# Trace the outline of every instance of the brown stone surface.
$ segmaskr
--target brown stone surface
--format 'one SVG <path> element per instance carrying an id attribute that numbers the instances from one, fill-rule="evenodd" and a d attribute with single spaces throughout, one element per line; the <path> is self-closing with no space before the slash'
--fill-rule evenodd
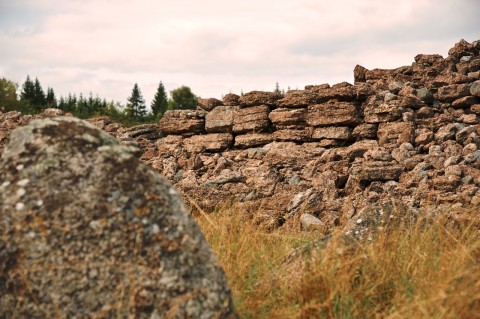
<path id="1" fill-rule="evenodd" d="M 218 106 L 210 112 L 206 114 L 205 123 L 205 128 L 208 133 L 227 133 L 232 132 L 234 115 L 239 108 L 234 106 Z"/>
<path id="2" fill-rule="evenodd" d="M 250 134 L 240 135 L 235 137 L 235 147 L 242 148 L 250 148 L 255 147 L 262 146 L 269 143 L 273 141 L 273 137 L 272 134 L 264 133 L 263 134 L 257 133 L 252 133 Z"/>
<path id="3" fill-rule="evenodd" d="M 162 135 L 160 131 L 159 126 L 155 124 L 144 124 L 140 125 L 134 126 L 124 130 L 124 134 L 128 136 L 133 138 L 137 138 L 141 137 L 146 139 L 149 140 L 156 140 L 162 137 Z"/>
<path id="4" fill-rule="evenodd" d="M 239 104 L 243 107 L 259 106 L 262 105 L 272 106 L 272 107 L 277 105 L 277 101 L 283 97 L 275 92 L 252 91 L 245 94 L 239 98 Z"/>
<path id="5" fill-rule="evenodd" d="M 265 105 L 261 105 L 259 106 L 251 107 L 237 110 L 234 114 L 233 123 L 233 132 L 237 134 L 255 132 L 262 132 L 268 130 L 269 126 L 268 113 L 269 115 L 269 107 Z"/>
<path id="6" fill-rule="evenodd" d="M 198 107 L 206 111 L 210 111 L 219 106 L 223 105 L 223 102 L 219 100 L 214 98 L 210 98 L 206 99 L 199 98 L 198 101 Z"/>
<path id="7" fill-rule="evenodd" d="M 277 102 L 278 107 L 287 108 L 298 108 L 307 107 L 308 105 L 315 104 L 321 101 L 322 99 L 319 94 L 315 92 L 307 90 L 290 90 L 285 94 L 283 98 L 279 99 Z"/>
<path id="8" fill-rule="evenodd" d="M 376 93 L 372 85 L 367 83 L 357 82 L 356 82 L 354 87 L 356 94 L 356 99 L 360 102 L 362 102 L 372 95 Z"/>
<path id="9" fill-rule="evenodd" d="M 438 101 L 447 102 L 451 102 L 457 99 L 470 95 L 470 85 L 468 84 L 453 84 L 451 85 L 443 86 L 439 88 L 437 94 L 436 93 Z"/>
<path id="10" fill-rule="evenodd" d="M 421 133 L 416 136 L 414 141 L 416 145 L 420 146 L 429 144 L 431 142 L 434 140 L 434 136 L 433 132 L 429 131 L 428 131 Z"/>
<path id="11" fill-rule="evenodd" d="M 336 147 L 345 146 L 346 142 L 345 140 L 335 139 L 322 139 L 317 142 L 320 147 L 330 148 L 332 147 Z"/>
<path id="12" fill-rule="evenodd" d="M 415 132 L 413 123 L 408 122 L 400 122 L 396 123 L 380 123 L 377 134 L 380 146 L 396 146 L 407 142 L 412 143 L 414 138 L 414 134 Z"/>
<path id="13" fill-rule="evenodd" d="M 349 127 L 319 127 L 321 128 L 316 128 L 313 130 L 312 137 L 313 140 L 325 139 L 344 140 L 349 140 L 352 136 L 352 129 Z"/>
<path id="14" fill-rule="evenodd" d="M 388 181 L 392 180 L 395 181 L 399 179 L 402 172 L 403 172 L 403 168 L 401 165 L 383 161 L 373 161 L 369 162 L 357 163 L 352 164 L 349 172 L 352 177 L 360 181 L 365 181 L 369 182 L 374 181 Z"/>
<path id="15" fill-rule="evenodd" d="M 309 92 L 315 93 L 316 99 L 318 103 L 326 102 L 330 100 L 347 101 L 352 101 L 356 98 L 357 94 L 355 87 L 351 84 L 346 82 L 342 82 L 331 86 L 327 85 L 309 86 L 305 87 L 306 91 Z"/>
<path id="16" fill-rule="evenodd" d="M 480 104 L 474 104 L 476 105 L 472 105 L 470 108 L 471 112 L 472 112 L 476 114 L 480 114 Z"/>
<path id="17" fill-rule="evenodd" d="M 181 149 L 179 149 L 183 146 L 183 142 L 184 138 L 182 136 L 174 135 L 170 135 L 166 137 L 156 141 L 156 146 L 158 151 L 161 156 L 176 156 Z"/>
<path id="18" fill-rule="evenodd" d="M 364 67 L 360 65 L 357 64 L 354 69 L 354 82 L 365 82 L 366 80 L 366 72 L 369 70 Z"/>
<path id="19" fill-rule="evenodd" d="M 301 142 L 301 143 L 310 141 L 311 137 L 311 132 L 308 131 L 310 130 L 285 129 L 283 130 L 278 130 L 273 133 L 273 140 L 278 141 L 284 141 Z"/>
<path id="20" fill-rule="evenodd" d="M 236 106 L 240 105 L 239 101 L 240 97 L 241 96 L 231 93 L 227 94 L 226 94 L 223 99 L 223 104 L 226 106 Z"/>
<path id="21" fill-rule="evenodd" d="M 375 139 L 377 135 L 377 131 L 378 125 L 376 124 L 363 123 L 355 127 L 352 133 L 352 136 L 356 139 Z"/>
<path id="22" fill-rule="evenodd" d="M 375 140 L 363 140 L 354 143 L 346 148 L 341 150 L 338 154 L 341 154 L 342 158 L 345 158 L 351 162 L 356 158 L 363 158 L 366 152 L 370 150 L 370 149 L 377 148 L 379 143 Z"/>
<path id="23" fill-rule="evenodd" d="M 464 56 L 468 56 L 470 55 L 474 56 L 477 55 L 478 57 L 478 49 L 473 46 L 473 44 L 468 42 L 463 39 L 462 39 L 457 43 L 448 51 L 448 55 L 453 58 L 460 59 Z"/>
<path id="24" fill-rule="evenodd" d="M 212 133 L 214 134 L 198 135 L 187 138 L 183 140 L 183 144 L 186 151 L 190 153 L 215 152 L 220 152 L 225 150 L 231 146 L 233 141 L 233 136 L 229 133 Z"/>
<path id="25" fill-rule="evenodd" d="M 480 98 L 480 80 L 473 82 L 470 87 L 470 94 L 476 97 Z"/>
<path id="26" fill-rule="evenodd" d="M 451 140 L 455 139 L 455 136 L 457 132 L 461 127 L 461 125 L 457 123 L 451 123 L 446 125 L 439 128 L 435 134 L 435 141 L 440 144 L 441 143 L 448 141 L 446 140 Z"/>
<path id="27" fill-rule="evenodd" d="M 291 129 L 303 129 L 306 125 L 307 109 L 304 108 L 300 109 L 294 109 L 280 108 L 274 110 L 269 114 L 269 118 L 272 123 L 274 128 L 278 130 Z"/>
<path id="28" fill-rule="evenodd" d="M 308 107 L 307 120 L 307 124 L 313 126 L 322 126 L 343 125 L 354 126 L 360 122 L 360 117 L 355 103 L 347 102 L 329 102 L 327 103 L 312 105 Z"/>
<path id="29" fill-rule="evenodd" d="M 400 119 L 405 109 L 400 105 L 402 101 L 396 100 L 392 100 L 387 102 L 383 102 L 376 96 L 372 96 L 367 102 L 364 111 L 365 122 L 370 123 L 377 123 L 394 121 Z"/>
<path id="30" fill-rule="evenodd" d="M 393 70 L 385 69 L 373 68 L 375 69 L 369 70 L 365 73 L 365 79 L 369 82 L 371 82 L 381 80 L 386 80 L 386 79 L 390 80 L 392 76 Z"/>
<path id="31" fill-rule="evenodd" d="M 161 131 L 166 134 L 179 134 L 190 135 L 197 134 L 201 133 L 205 131 L 205 118 L 206 112 L 199 110 L 168 110 L 162 117 L 159 122 L 159 127 Z"/>

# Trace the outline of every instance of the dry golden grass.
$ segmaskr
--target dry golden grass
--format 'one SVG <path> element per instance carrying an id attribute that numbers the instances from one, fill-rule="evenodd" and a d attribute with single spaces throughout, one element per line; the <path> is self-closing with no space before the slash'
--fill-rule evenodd
<path id="1" fill-rule="evenodd" d="M 196 219 L 226 272 L 233 294 L 237 312 L 243 318 L 480 318 L 480 239 L 478 226 L 466 223 L 462 225 L 439 221 L 425 227 L 419 224 L 399 226 L 389 232 L 379 233 L 377 239 L 348 249 L 341 236 L 334 234 L 330 243 L 325 247 L 308 249 L 295 260 L 285 263 L 285 258 L 296 248 L 302 247 L 316 239 L 314 234 L 301 232 L 294 229 L 280 229 L 269 233 L 261 230 L 248 215 L 237 209 L 231 208 L 207 215 L 194 211 Z"/>

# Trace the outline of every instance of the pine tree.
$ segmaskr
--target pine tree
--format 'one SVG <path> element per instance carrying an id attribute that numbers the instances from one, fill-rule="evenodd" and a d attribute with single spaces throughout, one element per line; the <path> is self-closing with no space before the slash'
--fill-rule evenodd
<path id="1" fill-rule="evenodd" d="M 278 95 L 282 95 L 282 91 L 280 89 L 279 84 L 277 81 L 275 85 L 274 93 Z"/>
<path id="2" fill-rule="evenodd" d="M 48 88 L 47 90 L 46 103 L 49 108 L 56 108 L 57 106 L 57 102 L 53 88 Z"/>
<path id="3" fill-rule="evenodd" d="M 166 92 L 164 86 L 162 82 L 160 82 L 156 93 L 151 105 L 152 112 L 155 117 L 159 116 L 158 115 L 162 116 L 167 110 L 168 106 L 168 101 Z"/>
<path id="4" fill-rule="evenodd" d="M 130 116 L 138 118 L 143 118 L 146 114 L 146 107 L 144 99 L 138 86 L 136 82 L 133 88 L 131 96 L 126 100 L 128 100 L 127 111 Z"/>
<path id="5" fill-rule="evenodd" d="M 72 95 L 70 92 L 69 94 L 66 101 L 66 108 L 62 110 L 64 110 L 66 112 L 76 113 L 77 109 L 77 98 L 75 94 Z"/>
<path id="6" fill-rule="evenodd" d="M 67 105 L 63 96 L 60 96 L 60 98 L 58 104 L 58 108 L 64 111 L 68 110 L 67 109 Z"/>
<path id="7" fill-rule="evenodd" d="M 33 105 L 35 112 L 39 113 L 40 112 L 45 108 L 46 104 L 46 97 L 44 92 L 38 79 L 38 78 L 35 79 L 34 88 L 34 92 Z"/>
<path id="8" fill-rule="evenodd" d="M 75 110 L 74 115 L 80 118 L 88 118 L 89 116 L 89 111 L 87 99 L 85 99 L 82 93 L 80 93 L 77 101 Z"/>
<path id="9" fill-rule="evenodd" d="M 35 95 L 35 86 L 28 75 L 22 87 L 21 95 L 20 96 L 22 101 L 29 103 L 33 103 L 33 102 Z"/>

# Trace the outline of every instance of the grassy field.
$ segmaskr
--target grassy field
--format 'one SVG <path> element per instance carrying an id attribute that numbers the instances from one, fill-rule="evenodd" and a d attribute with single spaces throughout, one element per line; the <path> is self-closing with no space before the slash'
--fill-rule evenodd
<path id="1" fill-rule="evenodd" d="M 334 234 L 328 245 L 307 245 L 321 237 L 315 234 L 302 232 L 294 227 L 288 227 L 271 232 L 262 231 L 253 221 L 252 217 L 238 209 L 231 208 L 207 215 L 198 211 L 193 214 L 224 268 L 233 292 L 236 310 L 242 318 L 480 318 L 480 239 L 478 225 L 469 222 L 461 223 L 449 222 L 444 218 L 427 226 L 415 225 L 400 225 L 393 230 L 380 232 L 377 239 L 366 243 L 350 243 L 339 234 Z M 290 254 L 296 249 L 296 255 Z"/>

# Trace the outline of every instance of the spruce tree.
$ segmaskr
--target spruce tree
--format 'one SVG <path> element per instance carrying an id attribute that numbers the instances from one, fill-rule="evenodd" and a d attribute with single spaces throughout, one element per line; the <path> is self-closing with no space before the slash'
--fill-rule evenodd
<path id="1" fill-rule="evenodd" d="M 131 96 L 126 100 L 128 100 L 127 111 L 130 116 L 137 118 L 143 118 L 146 114 L 146 107 L 144 99 L 138 86 L 136 82 L 133 88 Z"/>
<path id="2" fill-rule="evenodd" d="M 40 112 L 45 108 L 46 104 L 46 97 L 44 92 L 38 79 L 38 78 L 35 79 L 34 88 L 34 92 L 33 105 L 35 112 L 39 113 Z"/>
<path id="3" fill-rule="evenodd" d="M 60 98 L 58 104 L 58 108 L 64 111 L 68 110 L 67 109 L 67 105 L 63 96 L 60 96 Z"/>
<path id="4" fill-rule="evenodd" d="M 168 101 L 166 92 L 164 86 L 162 82 L 160 82 L 156 93 L 151 105 L 152 112 L 155 117 L 159 116 L 158 115 L 162 116 L 166 111 L 168 107 Z"/>
<path id="5" fill-rule="evenodd" d="M 35 86 L 28 75 L 22 87 L 21 95 L 20 96 L 22 101 L 29 103 L 33 103 L 33 102 L 35 95 Z"/>
<path id="6" fill-rule="evenodd" d="M 46 103 L 49 108 L 56 108 L 57 106 L 57 102 L 53 88 L 48 88 L 47 90 Z"/>
<path id="7" fill-rule="evenodd" d="M 276 94 L 282 96 L 284 95 L 284 90 L 281 90 L 279 86 L 279 84 L 280 83 L 276 82 L 274 92 Z"/>

